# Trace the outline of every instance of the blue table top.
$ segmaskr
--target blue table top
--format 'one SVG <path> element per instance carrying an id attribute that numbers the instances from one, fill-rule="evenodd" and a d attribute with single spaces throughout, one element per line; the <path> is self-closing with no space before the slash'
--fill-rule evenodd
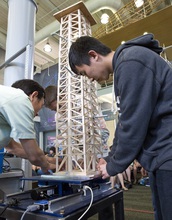
<path id="1" fill-rule="evenodd" d="M 96 180 L 102 180 L 101 176 L 99 175 L 83 176 L 74 176 L 62 175 L 52 174 L 54 175 L 49 175 L 33 176 L 29 177 L 21 178 L 21 180 L 36 181 L 46 181 L 50 182 L 65 183 L 71 183 L 80 184 L 90 181 L 88 182 Z"/>

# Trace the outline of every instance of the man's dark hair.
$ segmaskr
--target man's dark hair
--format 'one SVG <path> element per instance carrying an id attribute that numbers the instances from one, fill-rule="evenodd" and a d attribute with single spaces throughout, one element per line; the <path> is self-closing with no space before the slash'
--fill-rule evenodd
<path id="1" fill-rule="evenodd" d="M 19 80 L 12 84 L 12 87 L 17 88 L 18 88 L 24 91 L 25 94 L 29 96 L 30 95 L 35 91 L 39 92 L 38 93 L 38 99 L 45 98 L 45 91 L 43 87 L 35 81 L 30 79 L 21 79 L 23 80 Z"/>
<path id="2" fill-rule="evenodd" d="M 108 47 L 95 38 L 88 36 L 83 36 L 79 38 L 74 42 L 72 44 L 69 51 L 69 64 L 71 68 L 72 71 L 77 74 L 77 71 L 75 65 L 80 66 L 83 64 L 90 65 L 90 57 L 88 53 L 91 50 L 93 50 L 101 55 L 105 56 L 111 52 L 112 50 Z"/>
<path id="3" fill-rule="evenodd" d="M 46 99 L 45 100 L 45 106 L 47 107 L 51 106 L 50 105 L 53 101 L 57 101 L 57 86 L 51 85 L 45 88 L 45 90 Z"/>
<path id="4" fill-rule="evenodd" d="M 49 151 L 52 150 L 55 154 L 56 152 L 56 148 L 53 146 L 54 147 L 50 147 Z"/>

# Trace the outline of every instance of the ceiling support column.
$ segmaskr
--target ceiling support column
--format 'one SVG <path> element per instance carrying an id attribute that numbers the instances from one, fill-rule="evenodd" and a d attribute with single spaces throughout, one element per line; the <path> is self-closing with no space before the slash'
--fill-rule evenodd
<path id="1" fill-rule="evenodd" d="M 5 61 L 12 57 L 19 51 L 26 46 L 26 51 L 24 52 L 8 64 L 6 66 L 4 74 L 4 85 L 11 86 L 12 83 L 18 80 L 26 78 L 33 78 L 33 63 L 34 45 L 35 25 L 35 21 L 37 6 L 34 0 L 8 0 L 9 11 L 8 12 L 8 24 L 7 33 L 6 50 Z"/>

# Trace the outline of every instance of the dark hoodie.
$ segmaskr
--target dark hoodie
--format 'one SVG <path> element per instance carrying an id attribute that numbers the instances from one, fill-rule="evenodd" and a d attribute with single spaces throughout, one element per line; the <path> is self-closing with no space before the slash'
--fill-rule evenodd
<path id="1" fill-rule="evenodd" d="M 154 40 L 152 34 L 147 34 L 129 41 L 117 48 L 113 60 L 114 80 L 115 94 L 119 109 L 119 118 L 112 150 L 107 158 L 107 173 L 112 176 L 124 171 L 136 158 L 147 171 L 153 171 L 159 168 L 167 161 L 172 160 L 172 70 L 163 58 L 159 55 L 162 51 L 158 41 Z M 172 170 L 172 165 L 170 169 Z"/>

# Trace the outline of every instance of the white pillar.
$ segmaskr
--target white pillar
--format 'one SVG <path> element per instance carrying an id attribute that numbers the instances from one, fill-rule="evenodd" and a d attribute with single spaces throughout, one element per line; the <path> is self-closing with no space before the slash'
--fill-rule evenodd
<path id="1" fill-rule="evenodd" d="M 35 25 L 35 21 L 37 6 L 34 0 L 8 0 L 8 4 L 9 8 L 8 13 L 8 22 L 7 33 L 6 50 L 5 61 L 6 61 L 24 47 L 29 44 L 32 45 L 29 50 L 29 55 L 25 52 L 23 53 L 10 63 L 6 66 L 4 74 L 4 85 L 10 86 L 14 82 L 21 79 L 28 78 L 33 78 L 33 65 L 34 45 Z M 27 70 L 27 76 L 25 70 Z"/>

